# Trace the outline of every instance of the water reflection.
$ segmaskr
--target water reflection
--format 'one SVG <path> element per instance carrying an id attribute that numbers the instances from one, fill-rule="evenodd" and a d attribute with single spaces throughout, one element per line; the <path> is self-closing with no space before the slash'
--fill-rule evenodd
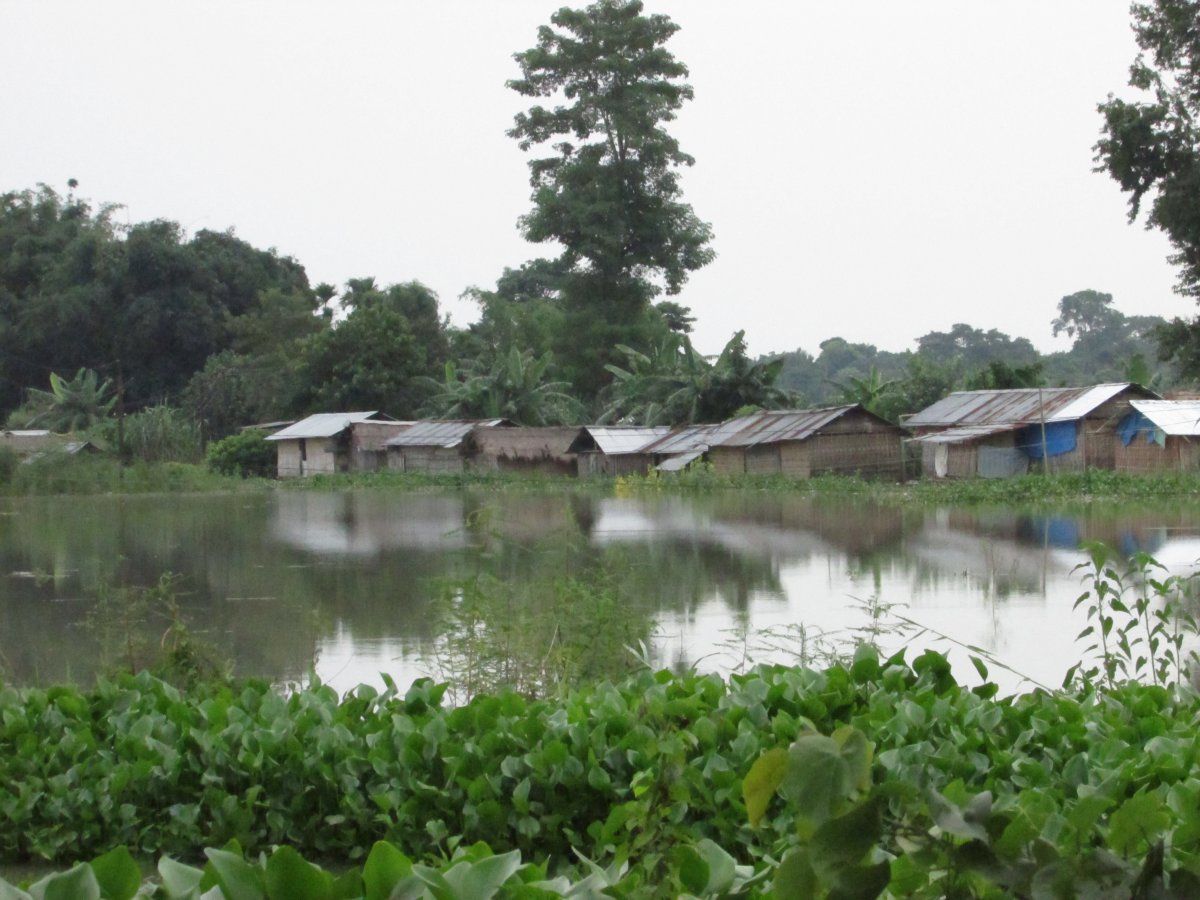
<path id="1" fill-rule="evenodd" d="M 311 666 L 341 690 L 388 670 L 399 682 L 438 671 L 434 660 L 447 584 L 484 574 L 507 586 L 537 615 L 550 600 L 515 590 L 536 584 L 549 593 L 578 573 L 601 573 L 627 611 L 613 627 L 644 617 L 656 636 L 652 643 L 660 663 L 723 669 L 812 653 L 818 633 L 842 640 L 867 623 L 864 606 L 895 603 L 900 614 L 956 641 L 985 649 L 1033 679 L 1054 685 L 1075 656 L 1074 636 L 1083 624 L 1071 607 L 1079 592 L 1080 541 L 1101 540 L 1127 553 L 1148 550 L 1174 571 L 1190 571 L 1200 553 L 1200 516 L 1190 507 L 1090 506 L 1070 510 L 936 509 L 883 505 L 841 497 L 805 497 L 732 492 L 701 496 L 610 497 L 587 493 L 418 493 L 280 491 L 258 495 L 13 499 L 0 504 L 0 669 L 9 680 L 26 683 L 91 678 L 100 664 L 100 649 L 84 620 L 104 585 L 153 584 L 164 571 L 180 573 L 185 607 L 207 638 L 235 658 L 238 671 L 283 680 L 301 679 Z M 1012 688 L 1019 678 L 997 673 Z M 888 633 L 896 646 L 910 638 Z"/>

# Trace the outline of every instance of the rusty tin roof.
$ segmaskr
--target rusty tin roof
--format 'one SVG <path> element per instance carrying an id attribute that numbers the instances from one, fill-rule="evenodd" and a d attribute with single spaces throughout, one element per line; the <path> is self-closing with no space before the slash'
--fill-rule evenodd
<path id="1" fill-rule="evenodd" d="M 857 404 L 802 410 L 768 411 L 755 413 L 722 423 L 709 438 L 710 446 L 744 447 L 767 443 L 806 440 L 826 425 L 853 410 L 862 408 Z"/>
<path id="2" fill-rule="evenodd" d="M 905 423 L 908 428 L 978 426 L 1017 426 L 1036 423 L 1040 421 L 1053 422 L 1072 421 L 1083 417 L 1101 405 L 1129 389 L 1140 397 L 1156 397 L 1151 391 L 1132 383 L 1107 383 L 1087 387 L 964 391 L 955 392 L 910 417 Z"/>

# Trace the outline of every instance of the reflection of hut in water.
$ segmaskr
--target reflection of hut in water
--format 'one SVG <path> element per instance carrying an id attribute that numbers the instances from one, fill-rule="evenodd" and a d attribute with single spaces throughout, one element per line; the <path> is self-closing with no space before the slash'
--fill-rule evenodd
<path id="1" fill-rule="evenodd" d="M 266 440 L 277 443 L 277 473 L 280 478 L 349 471 L 373 471 L 380 467 L 383 456 L 383 444 L 386 439 L 409 427 L 411 423 L 399 421 L 378 411 L 315 414 L 267 436 Z"/>
<path id="2" fill-rule="evenodd" d="M 595 426 L 589 425 L 577 430 L 575 438 L 569 447 L 568 452 L 577 454 L 579 476 L 646 474 L 652 463 L 652 456 L 643 449 L 653 441 L 666 436 L 670 431 L 669 427 L 623 426 Z"/>
<path id="3" fill-rule="evenodd" d="M 900 478 L 903 472 L 902 430 L 857 404 L 817 409 L 759 412 L 721 424 L 709 437 L 709 457 L 716 472 L 722 474 L 782 475 L 802 479 L 822 474 L 856 474 L 868 477 Z"/>
<path id="4" fill-rule="evenodd" d="M 922 446 L 922 473 L 936 478 L 1009 477 L 1027 472 L 1033 465 L 1052 471 L 1081 471 L 1087 468 L 1113 469 L 1116 463 L 1117 425 L 1130 410 L 1131 400 L 1157 397 L 1151 391 L 1130 382 L 1071 388 L 1032 388 L 955 392 L 910 417 L 904 424 L 916 433 L 914 440 Z"/>
<path id="5" fill-rule="evenodd" d="M 512 427 L 512 423 L 505 419 L 484 420 L 441 420 L 416 422 L 409 429 L 387 441 L 388 468 L 394 471 L 434 474 L 456 474 L 465 472 L 467 451 L 465 444 L 467 436 L 476 428 Z"/>
<path id="6" fill-rule="evenodd" d="M 1118 423 L 1115 453 L 1115 468 L 1119 471 L 1146 473 L 1170 471 L 1194 471 L 1200 467 L 1200 400 L 1132 400 L 1132 410 Z"/>
<path id="7" fill-rule="evenodd" d="M 571 426 L 555 427 L 518 427 L 504 428 L 486 427 L 472 429 L 465 438 L 464 452 L 470 468 L 488 471 L 521 472 L 562 475 L 576 475 L 576 455 L 567 451 L 579 432 L 578 427 Z"/>

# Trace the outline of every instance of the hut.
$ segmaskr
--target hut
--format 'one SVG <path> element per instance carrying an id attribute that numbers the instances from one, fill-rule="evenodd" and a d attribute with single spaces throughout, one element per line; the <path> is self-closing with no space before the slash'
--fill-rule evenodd
<path id="1" fill-rule="evenodd" d="M 903 474 L 902 440 L 903 430 L 857 404 L 812 409 L 759 412 L 725 422 L 709 436 L 709 458 L 717 474 L 780 474 L 801 480 L 820 474 L 858 474 L 866 477 L 901 478 Z"/>
<path id="2" fill-rule="evenodd" d="M 1200 467 L 1200 400 L 1131 400 L 1132 410 L 1118 423 L 1114 468 L 1118 471 L 1144 473 L 1171 471 L 1194 471 Z"/>
<path id="3" fill-rule="evenodd" d="M 25 429 L 0 431 L 0 450 L 8 450 L 22 460 L 32 460 L 51 453 L 60 453 L 68 455 L 99 452 L 99 448 L 89 441 L 77 439 L 69 435 L 54 434 L 48 430 Z"/>
<path id="4" fill-rule="evenodd" d="M 913 440 L 921 446 L 922 473 L 935 478 L 1006 477 L 1022 474 L 1034 467 L 1056 472 L 1116 468 L 1117 425 L 1130 411 L 1134 399 L 1158 399 L 1156 394 L 1138 385 L 1124 382 L 1071 388 L 1030 388 L 955 392 L 908 418 L 904 425 L 915 433 Z"/>
<path id="5" fill-rule="evenodd" d="M 469 467 L 476 470 L 566 475 L 577 475 L 577 457 L 568 450 L 580 430 L 575 426 L 549 427 L 474 427 L 467 435 L 464 442 L 464 454 Z"/>
<path id="6" fill-rule="evenodd" d="M 576 431 L 576 436 L 568 448 L 568 452 L 577 455 L 579 476 L 647 474 L 653 461 L 651 455 L 642 451 L 646 445 L 670 433 L 669 426 L 586 426 Z"/>
<path id="7" fill-rule="evenodd" d="M 664 437 L 652 441 L 641 449 L 643 453 L 649 454 L 653 468 L 661 472 L 671 472 L 682 471 L 694 462 L 704 458 L 708 451 L 710 435 L 720 426 L 709 424 L 686 426 L 672 431 Z"/>
<path id="8" fill-rule="evenodd" d="M 317 413 L 267 436 L 265 440 L 277 442 L 277 477 L 299 477 L 349 471 L 372 471 L 379 467 L 385 439 L 407 428 L 412 423 L 399 421 L 378 411 Z"/>
<path id="9" fill-rule="evenodd" d="M 417 472 L 431 474 L 462 473 L 466 468 L 466 437 L 475 429 L 510 427 L 514 424 L 505 419 L 484 420 L 433 420 L 416 422 L 409 428 L 387 441 L 387 461 L 389 470 L 401 472 Z"/>

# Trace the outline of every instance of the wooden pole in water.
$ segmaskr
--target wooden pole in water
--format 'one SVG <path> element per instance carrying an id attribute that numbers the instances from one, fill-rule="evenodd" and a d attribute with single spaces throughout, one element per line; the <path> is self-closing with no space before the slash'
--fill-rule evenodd
<path id="1" fill-rule="evenodd" d="M 1044 473 L 1049 473 L 1049 460 L 1045 418 L 1042 386 L 1038 385 L 1039 414 L 1043 455 L 1043 469 Z"/>

